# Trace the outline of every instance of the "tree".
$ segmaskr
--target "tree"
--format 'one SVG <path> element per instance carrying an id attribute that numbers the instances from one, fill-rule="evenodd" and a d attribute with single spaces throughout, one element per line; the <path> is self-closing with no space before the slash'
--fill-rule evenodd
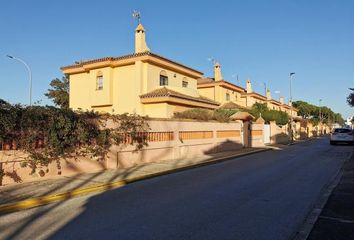
<path id="1" fill-rule="evenodd" d="M 53 100 L 54 104 L 62 108 L 68 108 L 69 106 L 69 80 L 67 76 L 63 76 L 61 80 L 57 78 L 52 80 L 50 84 L 51 88 L 52 89 L 48 89 L 48 93 L 44 94 L 50 99 Z"/>
<path id="2" fill-rule="evenodd" d="M 344 120 L 341 115 L 341 114 L 333 112 L 331 109 L 325 106 L 321 106 L 321 107 L 302 101 L 297 101 L 293 103 L 293 106 L 300 110 L 297 113 L 305 119 L 309 119 L 314 125 L 317 125 L 320 121 L 323 123 L 331 123 L 335 122 L 340 124 L 344 124 Z"/>
<path id="3" fill-rule="evenodd" d="M 352 94 L 351 92 L 347 98 L 347 103 L 352 107 L 354 107 L 354 92 L 352 92 Z"/>
<path id="4" fill-rule="evenodd" d="M 317 117 L 319 112 L 319 108 L 316 106 L 303 101 L 295 101 L 294 103 L 293 101 L 293 106 L 298 109 L 299 109 L 298 114 L 299 115 L 303 117 L 305 119 L 313 118 L 315 115 L 317 119 Z"/>

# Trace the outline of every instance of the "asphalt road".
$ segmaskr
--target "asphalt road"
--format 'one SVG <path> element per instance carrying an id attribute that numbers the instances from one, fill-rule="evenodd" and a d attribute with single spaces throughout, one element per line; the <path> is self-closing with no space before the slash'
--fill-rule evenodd
<path id="1" fill-rule="evenodd" d="M 289 239 L 297 231 L 331 179 L 338 173 L 344 161 L 354 149 L 354 146 L 330 146 L 326 138 L 296 145 L 277 151 L 270 151 L 235 159 L 220 163 L 131 184 L 122 188 L 99 194 L 82 197 L 33 209 L 10 214 L 0 217 L 0 239 L 145 239 L 272 239 Z"/>

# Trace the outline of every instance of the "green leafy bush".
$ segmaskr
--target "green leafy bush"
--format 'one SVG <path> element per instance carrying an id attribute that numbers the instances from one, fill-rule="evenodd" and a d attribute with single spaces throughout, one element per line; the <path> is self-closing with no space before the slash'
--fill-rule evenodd
<path id="1" fill-rule="evenodd" d="M 216 109 L 213 114 L 213 119 L 220 122 L 229 122 L 230 120 L 230 116 L 231 116 L 239 110 L 233 109 Z"/>
<path id="2" fill-rule="evenodd" d="M 194 108 L 196 109 L 191 109 L 181 112 L 175 112 L 174 114 L 174 118 L 183 119 L 192 119 L 205 121 L 212 120 L 213 118 L 213 111 L 204 109 Z"/>
<path id="3" fill-rule="evenodd" d="M 0 99 L 0 142 L 2 142 L 13 133 L 16 126 L 17 121 L 19 112 L 19 106 L 17 105 L 13 106 L 5 101 Z"/>
<path id="4" fill-rule="evenodd" d="M 213 111 L 204 109 L 194 108 L 196 109 L 191 109 L 181 112 L 175 112 L 174 114 L 174 118 L 183 119 L 191 119 L 203 121 L 215 120 L 221 122 L 229 122 L 230 118 L 230 116 L 237 112 L 239 110 L 233 109 L 217 109 Z"/>
<path id="5" fill-rule="evenodd" d="M 269 110 L 266 105 L 266 104 L 255 103 L 250 111 L 251 114 L 257 118 L 257 117 L 262 116 L 266 123 L 269 123 L 270 121 L 274 121 L 279 125 L 284 125 L 288 123 L 289 121 L 289 117 L 287 113 L 279 111 L 273 110 Z"/>
<path id="6" fill-rule="evenodd" d="M 58 173 L 60 173 L 60 158 L 84 156 L 91 157 L 99 160 L 103 160 L 112 144 L 120 145 L 121 143 L 135 145 L 138 150 L 147 144 L 146 133 L 149 128 L 145 118 L 135 114 L 129 114 L 113 115 L 107 114 L 101 115 L 94 112 L 76 112 L 66 108 L 58 108 L 50 106 L 35 106 L 25 107 L 18 105 L 11 105 L 0 99 L 0 142 L 14 143 L 22 150 L 28 153 L 27 163 L 22 165 L 25 167 L 31 167 L 34 174 L 36 168 L 46 166 L 53 161 L 57 161 Z M 113 127 L 107 128 L 107 121 L 113 122 Z M 46 174 L 42 170 L 40 175 Z M 124 141 L 129 137 L 130 141 Z"/>

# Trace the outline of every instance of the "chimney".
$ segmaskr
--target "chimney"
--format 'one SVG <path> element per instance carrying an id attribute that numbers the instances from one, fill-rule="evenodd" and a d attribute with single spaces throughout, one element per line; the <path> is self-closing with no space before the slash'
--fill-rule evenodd
<path id="1" fill-rule="evenodd" d="M 247 93 L 252 93 L 252 87 L 251 80 L 247 80 L 246 89 Z"/>
<path id="2" fill-rule="evenodd" d="M 282 95 L 279 99 L 279 102 L 282 104 L 284 104 L 284 97 Z"/>
<path id="3" fill-rule="evenodd" d="M 221 71 L 221 65 L 219 63 L 215 63 L 214 68 L 214 77 L 215 81 L 219 81 L 223 80 L 222 74 Z"/>
<path id="4" fill-rule="evenodd" d="M 140 22 L 135 31 L 135 53 L 138 53 L 150 51 L 150 50 L 147 46 L 145 36 L 145 30 L 142 24 Z"/>
<path id="5" fill-rule="evenodd" d="M 271 92 L 268 88 L 266 94 L 267 100 L 271 100 L 272 99 L 271 96 Z"/>

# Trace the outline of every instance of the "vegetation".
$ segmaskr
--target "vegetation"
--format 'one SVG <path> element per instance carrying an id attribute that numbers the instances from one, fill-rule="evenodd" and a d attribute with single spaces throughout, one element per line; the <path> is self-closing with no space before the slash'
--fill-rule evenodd
<path id="1" fill-rule="evenodd" d="M 279 111 L 273 110 L 268 109 L 267 104 L 255 103 L 252 107 L 250 111 L 249 110 L 250 114 L 251 114 L 257 118 L 260 116 L 264 119 L 266 123 L 269 123 L 270 121 L 274 121 L 279 125 L 284 125 L 288 123 L 289 119 L 289 117 L 287 113 Z"/>
<path id="2" fill-rule="evenodd" d="M 107 114 L 103 115 L 93 112 L 75 112 L 67 108 L 58 108 L 50 106 L 36 106 L 24 107 L 20 105 L 12 105 L 0 99 L 0 141 L 3 146 L 9 146 L 13 149 L 20 149 L 29 154 L 22 166 L 31 168 L 33 173 L 39 168 L 45 167 L 53 161 L 57 162 L 58 170 L 58 174 L 61 174 L 60 167 L 60 158 L 76 158 L 80 156 L 90 157 L 98 161 L 103 160 L 111 145 L 129 144 L 135 145 L 138 150 L 147 144 L 147 132 L 149 128 L 145 118 L 135 114 L 131 114 L 111 115 Z M 42 170 L 40 176 L 46 173 Z"/>
<path id="3" fill-rule="evenodd" d="M 218 109 L 213 111 L 204 109 L 194 108 L 196 109 L 190 109 L 182 112 L 178 112 L 174 113 L 174 118 L 183 119 L 193 119 L 197 120 L 206 121 L 213 120 L 221 122 L 227 122 L 230 120 L 230 116 L 237 112 L 237 110 L 229 109 Z"/>
<path id="4" fill-rule="evenodd" d="M 323 121 L 322 122 L 327 124 L 334 123 L 344 124 L 344 120 L 341 115 L 340 113 L 336 113 L 334 112 L 329 108 L 325 106 L 321 106 L 321 107 L 302 101 L 297 101 L 293 103 L 293 106 L 299 109 L 298 115 L 302 116 L 305 119 L 309 119 L 313 124 L 317 125 L 321 119 Z"/>
<path id="5" fill-rule="evenodd" d="M 69 80 L 67 76 L 63 76 L 61 80 L 57 78 L 52 80 L 50 84 L 50 86 L 53 88 L 49 89 L 48 88 L 48 93 L 44 94 L 50 99 L 52 99 L 55 105 L 62 108 L 68 108 L 69 106 Z"/>
<path id="6" fill-rule="evenodd" d="M 174 118 L 183 119 L 192 119 L 206 121 L 211 120 L 213 116 L 213 112 L 209 110 L 196 108 L 195 109 L 191 109 L 181 112 L 175 112 L 174 114 Z"/>
<path id="7" fill-rule="evenodd" d="M 5 101 L 1 99 L 0 100 L 0 142 L 4 141 L 5 138 L 15 129 L 17 116 L 18 112 L 17 113 L 18 106 L 12 106 Z"/>
<path id="8" fill-rule="evenodd" d="M 213 120 L 221 122 L 226 122 L 230 121 L 230 116 L 241 110 L 238 109 L 217 109 L 213 111 L 211 110 L 201 109 L 195 108 L 197 109 L 192 109 L 181 112 L 174 113 L 174 118 L 185 119 L 193 119 L 197 120 L 206 121 Z M 265 104 L 261 104 L 257 103 L 253 105 L 252 110 L 248 110 L 250 114 L 256 117 L 262 116 L 268 124 L 270 120 L 271 121 L 276 121 L 277 124 L 282 125 L 288 123 L 288 116 L 285 112 L 281 112 L 274 110 L 269 110 Z"/>
<path id="9" fill-rule="evenodd" d="M 351 92 L 347 98 L 347 103 L 352 107 L 354 107 L 354 90 L 352 93 Z"/>
<path id="10" fill-rule="evenodd" d="M 236 109 L 215 109 L 213 113 L 213 117 L 216 121 L 223 122 L 229 122 L 230 120 L 230 116 L 231 116 L 237 112 L 239 111 Z"/>

